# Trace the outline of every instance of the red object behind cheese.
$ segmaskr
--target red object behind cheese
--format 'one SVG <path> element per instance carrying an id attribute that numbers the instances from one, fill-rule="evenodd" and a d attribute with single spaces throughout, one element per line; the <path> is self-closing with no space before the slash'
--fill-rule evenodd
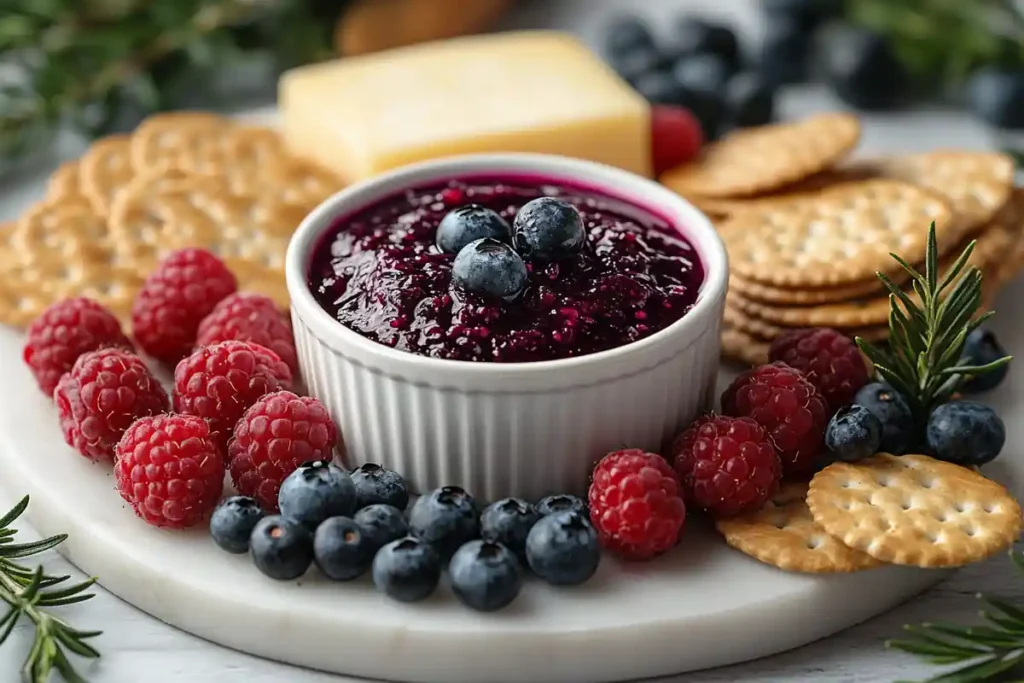
<path id="1" fill-rule="evenodd" d="M 700 153 L 703 143 L 703 133 L 700 123 L 687 108 L 659 105 L 652 108 L 651 117 L 651 136 L 653 165 L 656 176 L 682 164 L 696 160 Z"/>

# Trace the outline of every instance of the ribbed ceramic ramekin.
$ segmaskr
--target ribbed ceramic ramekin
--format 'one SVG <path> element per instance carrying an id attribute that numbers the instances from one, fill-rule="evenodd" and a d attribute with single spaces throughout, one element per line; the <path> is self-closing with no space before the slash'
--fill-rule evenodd
<path id="1" fill-rule="evenodd" d="M 402 473 L 417 491 L 458 484 L 485 502 L 513 495 L 533 500 L 557 492 L 584 494 L 592 464 L 608 451 L 626 447 L 657 449 L 677 428 L 711 405 L 720 355 L 720 329 L 728 278 L 727 258 L 721 242 L 707 218 L 681 197 L 653 182 L 627 172 L 589 162 L 545 155 L 489 154 L 447 158 L 405 167 L 350 187 L 329 198 L 302 222 L 291 241 L 285 266 L 300 367 L 310 393 L 324 403 L 341 430 L 350 467 L 372 461 Z M 311 253 L 334 220 L 403 190 L 457 178 L 531 175 L 593 188 L 652 211 L 675 223 L 696 249 L 706 271 L 698 302 L 680 321 L 646 339 L 600 353 L 563 360 L 507 364 L 442 360 L 402 352 L 369 340 L 340 324 L 317 304 L 307 285 Z"/>

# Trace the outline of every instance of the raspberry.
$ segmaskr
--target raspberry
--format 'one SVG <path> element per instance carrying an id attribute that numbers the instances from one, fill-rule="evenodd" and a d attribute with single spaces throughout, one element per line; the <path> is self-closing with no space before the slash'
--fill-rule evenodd
<path id="1" fill-rule="evenodd" d="M 717 516 L 730 516 L 760 509 L 775 492 L 781 477 L 781 462 L 765 429 L 751 418 L 720 416 L 711 414 L 698 419 L 675 439 L 670 451 L 688 501 Z"/>
<path id="2" fill-rule="evenodd" d="M 170 408 L 167 394 L 139 357 L 121 349 L 109 348 L 83 354 L 75 363 L 72 369 L 61 378 L 54 393 L 65 441 L 86 457 L 95 461 L 112 460 L 117 443 L 127 428 L 139 418 L 165 412 Z"/>
<path id="3" fill-rule="evenodd" d="M 860 351 L 853 340 L 834 329 L 824 328 L 812 328 L 787 332 L 774 340 L 769 350 L 769 361 L 780 361 L 803 372 L 807 378 L 818 390 L 829 404 L 832 412 L 851 403 L 856 392 L 869 382 L 868 372 Z"/>
<path id="4" fill-rule="evenodd" d="M 331 461 L 337 437 L 336 427 L 322 404 L 315 398 L 298 396 L 288 391 L 280 391 L 262 397 L 249 408 L 235 426 L 234 435 L 228 445 L 228 458 L 232 480 L 239 493 L 255 498 L 266 511 L 278 510 L 278 493 L 285 478 L 304 463 L 317 460 Z"/>
<path id="5" fill-rule="evenodd" d="M 679 482 L 673 469 L 661 456 L 636 449 L 629 449 L 609 453 L 596 466 L 589 492 L 590 517 L 604 546 L 626 559 L 648 559 L 671 548 L 677 543 L 685 518 L 685 505 L 679 494 Z"/>
<path id="6" fill-rule="evenodd" d="M 783 363 L 773 363 L 747 371 L 736 378 L 723 394 L 721 400 L 724 414 L 736 417 L 751 417 L 768 431 L 782 462 L 783 474 L 787 476 L 800 476 L 812 470 L 823 449 L 824 432 L 831 415 L 827 403 L 814 386 L 801 372 Z"/>
<path id="7" fill-rule="evenodd" d="M 191 248 L 177 251 L 168 256 L 147 279 L 134 301 L 132 311 L 132 323 L 135 339 L 144 352 L 167 365 L 172 365 L 188 355 L 193 348 L 199 323 L 223 299 L 237 289 L 236 278 L 217 257 L 205 250 Z"/>
<path id="8" fill-rule="evenodd" d="M 201 347 L 228 340 L 237 340 L 257 343 L 275 352 L 289 367 L 294 378 L 298 372 L 295 346 L 291 328 L 287 318 L 269 297 L 250 293 L 238 292 L 225 298 L 203 319 L 198 328 L 196 346 Z"/>
<path id="9" fill-rule="evenodd" d="M 683 164 L 696 160 L 700 153 L 703 142 L 703 134 L 701 124 L 689 110 L 682 107 L 660 105 L 652 108 L 651 121 L 652 155 L 654 170 L 657 175 Z"/>
<path id="10" fill-rule="evenodd" d="M 23 351 L 23 360 L 30 368 L 40 388 L 47 396 L 51 396 L 62 375 L 70 370 L 78 358 L 84 353 L 106 347 L 121 347 L 131 350 L 132 344 L 122 331 L 120 324 L 113 314 L 99 304 L 87 298 L 81 297 L 61 301 L 49 307 L 34 320 L 27 331 L 27 341 Z"/>
<path id="11" fill-rule="evenodd" d="M 210 437 L 209 428 L 205 421 L 193 416 L 168 414 L 142 418 L 135 422 L 124 434 L 117 446 L 114 473 L 119 493 L 132 507 L 137 515 L 150 524 L 158 527 L 187 528 L 199 524 L 214 509 L 223 491 L 225 468 L 224 458 Z"/>
<path id="12" fill-rule="evenodd" d="M 291 374 L 287 366 L 276 354 L 262 346 L 249 342 L 231 340 L 201 348 L 180 362 L 175 369 L 173 399 L 175 411 L 200 417 L 209 422 L 212 440 L 221 448 L 225 448 L 236 424 L 248 408 L 269 392 L 291 389 Z"/>

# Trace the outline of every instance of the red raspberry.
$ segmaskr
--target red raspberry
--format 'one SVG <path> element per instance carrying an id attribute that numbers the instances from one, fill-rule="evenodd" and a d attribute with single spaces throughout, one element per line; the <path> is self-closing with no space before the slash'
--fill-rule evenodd
<path id="1" fill-rule="evenodd" d="M 869 382 L 869 375 L 861 353 L 853 340 L 834 329 L 826 328 L 812 328 L 790 331 L 776 338 L 770 347 L 769 360 L 773 362 L 780 361 L 803 372 L 807 378 L 819 391 L 829 404 L 832 413 L 851 403 L 857 391 Z"/>
<path id="2" fill-rule="evenodd" d="M 700 153 L 703 142 L 703 134 L 701 124 L 688 109 L 681 107 L 660 105 L 652 108 L 651 119 L 651 132 L 652 158 L 655 175 L 659 175 L 673 168 L 696 160 Z"/>
<path id="3" fill-rule="evenodd" d="M 199 323 L 223 299 L 236 290 L 237 284 L 235 277 L 217 257 L 202 249 L 190 248 L 177 251 L 168 256 L 147 279 L 134 301 L 132 311 L 132 322 L 134 337 L 145 353 L 168 365 L 174 364 L 189 354 L 193 348 Z"/>
<path id="4" fill-rule="evenodd" d="M 121 349 L 110 348 L 87 353 L 78 358 L 72 369 L 61 378 L 54 393 L 65 441 L 86 457 L 96 461 L 113 459 L 116 445 L 124 432 L 136 419 L 168 411 L 169 407 L 168 395 L 139 357 Z"/>
<path id="5" fill-rule="evenodd" d="M 201 347 L 228 340 L 248 341 L 259 344 L 275 352 L 289 367 L 294 377 L 298 372 L 295 346 L 291 328 L 287 318 L 270 298 L 257 294 L 240 292 L 225 297 L 199 325 L 196 346 Z"/>
<path id="6" fill-rule="evenodd" d="M 214 509 L 224 491 L 225 459 L 210 437 L 209 427 L 203 419 L 185 415 L 169 414 L 143 418 L 137 421 L 126 431 L 117 446 L 117 459 L 113 470 L 120 495 L 132 506 L 137 515 L 152 525 L 160 527 L 185 528 L 197 525 Z"/>
<path id="7" fill-rule="evenodd" d="M 673 469 L 661 456 L 636 449 L 628 449 L 609 453 L 599 462 L 594 471 L 589 493 L 590 516 L 604 546 L 626 559 L 648 559 L 671 548 L 677 543 L 685 518 L 685 505 L 679 493 L 679 482 Z"/>
<path id="8" fill-rule="evenodd" d="M 723 394 L 721 400 L 724 414 L 737 417 L 751 417 L 767 430 L 781 459 L 784 476 L 800 476 L 812 470 L 823 448 L 824 433 L 831 415 L 827 403 L 814 386 L 801 372 L 783 363 L 773 363 L 749 370 L 736 378 Z"/>
<path id="9" fill-rule="evenodd" d="M 180 362 L 175 369 L 173 398 L 175 411 L 200 417 L 209 422 L 212 439 L 218 446 L 225 449 L 236 424 L 248 408 L 268 393 L 291 389 L 291 374 L 286 364 L 272 351 L 254 343 L 230 340 L 202 348 Z"/>
<path id="10" fill-rule="evenodd" d="M 263 397 L 250 407 L 235 426 L 234 435 L 228 446 L 228 458 L 232 481 L 240 494 L 255 497 L 266 510 L 277 510 L 280 485 L 287 476 L 304 463 L 315 460 L 332 460 L 337 436 L 336 427 L 322 404 L 315 398 L 298 396 L 288 391 L 280 391 Z"/>
<path id="11" fill-rule="evenodd" d="M 87 298 L 80 297 L 61 301 L 49 307 L 34 320 L 28 329 L 26 345 L 23 350 L 23 360 L 30 368 L 40 388 L 47 396 L 51 396 L 62 375 L 70 370 L 78 358 L 84 353 L 106 347 L 120 347 L 132 350 L 132 343 L 124 334 L 116 317 L 101 305 Z"/>
<path id="12" fill-rule="evenodd" d="M 688 501 L 717 516 L 730 516 L 760 509 L 776 491 L 781 477 L 781 462 L 765 429 L 751 418 L 720 416 L 711 414 L 698 419 L 675 439 L 670 451 Z"/>

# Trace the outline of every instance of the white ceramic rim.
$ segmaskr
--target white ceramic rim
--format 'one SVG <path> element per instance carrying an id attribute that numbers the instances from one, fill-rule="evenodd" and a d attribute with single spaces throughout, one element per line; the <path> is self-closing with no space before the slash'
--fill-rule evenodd
<path id="1" fill-rule="evenodd" d="M 728 261 L 725 247 L 709 219 L 689 201 L 654 181 L 608 165 L 556 155 L 521 153 L 493 153 L 451 156 L 404 166 L 349 186 L 325 200 L 304 218 L 290 240 L 285 262 L 286 282 L 293 310 L 322 342 L 339 352 L 357 351 L 361 358 L 373 358 L 396 375 L 457 372 L 459 376 L 500 381 L 504 378 L 551 380 L 551 373 L 576 376 L 587 368 L 618 363 L 631 356 L 643 357 L 657 350 L 662 357 L 669 347 L 677 349 L 715 328 L 728 283 Z M 672 223 L 696 250 L 705 271 L 697 302 L 680 320 L 648 337 L 619 347 L 572 358 L 530 362 L 504 363 L 466 361 L 434 358 L 403 351 L 372 341 L 334 319 L 315 300 L 306 281 L 313 248 L 338 217 L 352 214 L 400 191 L 451 179 L 491 176 L 499 178 L 504 174 L 537 175 L 557 182 L 582 185 L 652 212 Z"/>

